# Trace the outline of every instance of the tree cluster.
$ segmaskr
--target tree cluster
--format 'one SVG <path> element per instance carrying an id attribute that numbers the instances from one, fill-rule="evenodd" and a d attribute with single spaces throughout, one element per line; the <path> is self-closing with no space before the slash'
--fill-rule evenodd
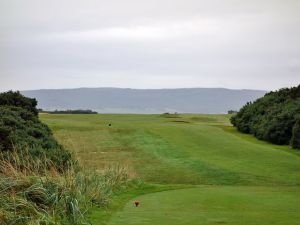
<path id="1" fill-rule="evenodd" d="M 300 148 L 300 85 L 296 87 L 281 89 L 277 91 L 267 93 L 264 97 L 260 98 L 254 102 L 249 102 L 241 108 L 239 112 L 231 118 L 231 122 L 240 132 L 252 134 L 259 139 L 262 140 L 268 141 L 275 144 L 284 145 L 290 144 L 293 148 Z"/>

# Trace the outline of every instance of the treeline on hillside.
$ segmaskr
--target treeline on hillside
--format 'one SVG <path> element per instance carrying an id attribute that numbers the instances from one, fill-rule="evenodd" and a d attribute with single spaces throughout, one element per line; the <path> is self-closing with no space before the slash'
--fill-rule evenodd
<path id="1" fill-rule="evenodd" d="M 49 111 L 45 111 L 41 109 L 39 109 L 39 112 L 42 112 L 52 114 L 98 114 L 97 112 L 93 111 L 88 109 L 88 110 L 79 109 L 75 110 L 59 110 Z"/>
<path id="2" fill-rule="evenodd" d="M 300 149 L 300 85 L 297 87 L 281 89 L 277 91 L 267 93 L 264 97 L 260 98 L 253 102 L 249 102 L 241 108 L 239 112 L 231 118 L 231 122 L 240 132 L 252 134 L 259 139 L 267 141 L 275 144 L 284 145 L 290 144 L 293 148 Z"/>

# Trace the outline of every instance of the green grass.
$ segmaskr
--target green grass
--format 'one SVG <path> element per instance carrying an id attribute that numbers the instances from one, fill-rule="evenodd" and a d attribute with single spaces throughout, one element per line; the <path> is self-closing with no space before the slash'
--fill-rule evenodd
<path id="1" fill-rule="evenodd" d="M 125 190 L 120 191 L 115 193 L 111 202 L 106 208 L 102 208 L 100 211 L 99 208 L 95 208 L 93 212 L 89 215 L 90 222 L 93 224 L 97 224 L 101 225 L 104 224 L 108 224 L 112 216 L 114 216 L 116 212 L 122 210 L 123 206 L 129 201 L 133 198 L 136 198 L 136 196 L 143 195 L 150 193 L 158 193 L 167 191 L 172 190 L 187 188 L 189 188 L 189 186 L 184 185 L 165 185 L 147 184 L 136 180 L 130 183 L 129 183 Z"/>
<path id="2" fill-rule="evenodd" d="M 227 186 L 217 187 L 213 186 L 211 187 L 201 187 L 190 189 L 175 190 L 139 196 L 135 198 L 139 200 L 141 205 L 138 207 L 134 207 L 133 200 L 128 202 L 122 210 L 114 215 L 111 221 L 110 225 L 117 225 L 121 224 L 132 225 L 166 225 L 170 224 L 182 225 L 193 224 L 214 225 L 219 224 L 242 225 L 246 224 L 249 225 L 267 224 L 278 225 L 290 225 L 299 223 L 300 205 L 300 189 L 296 190 L 291 188 L 281 188 L 233 187 L 225 187 Z"/>
<path id="3" fill-rule="evenodd" d="M 149 183 L 169 186 L 176 185 L 186 186 L 213 185 L 209 187 L 157 193 L 138 197 L 146 201 L 141 208 L 144 213 L 132 214 L 130 206 L 133 197 L 140 194 L 141 190 L 132 189 L 129 193 L 120 194 L 115 201 L 119 203 L 104 211 L 98 211 L 92 216 L 97 224 L 108 224 L 112 216 L 111 224 L 125 224 L 118 221 L 117 217 L 126 218 L 126 224 L 223 224 L 223 214 L 227 224 L 274 224 L 272 218 L 281 218 L 277 224 L 295 224 L 295 218 L 300 220 L 300 216 L 295 216 L 285 204 L 289 197 L 299 200 L 300 180 L 300 153 L 285 146 L 276 146 L 256 139 L 249 135 L 239 133 L 229 125 L 228 115 L 102 115 L 54 115 L 42 114 L 41 119 L 48 124 L 59 141 L 68 148 L 75 151 L 81 162 L 84 166 L 101 170 L 109 165 L 120 164 L 128 168 L 131 177 L 137 178 Z M 197 215 L 197 206 L 188 203 L 189 197 L 196 202 L 204 201 L 208 208 L 194 217 L 195 221 L 181 220 L 176 216 L 180 210 L 187 210 L 186 215 L 193 212 Z M 251 211 L 238 221 L 237 217 L 240 211 L 230 205 L 231 201 L 244 201 L 245 210 L 257 204 L 257 211 Z M 169 200 L 163 207 L 170 208 L 169 213 L 170 221 L 164 221 L 165 216 L 156 208 L 155 201 L 166 195 Z M 292 208 L 299 212 L 300 201 L 289 201 Z M 282 217 L 274 212 L 273 207 L 277 208 L 282 211 Z M 152 212 L 157 216 L 152 220 L 146 216 Z M 150 193 L 156 189 L 148 188 L 141 194 Z M 217 211 L 215 207 L 219 205 L 218 199 L 223 210 Z M 180 191 L 182 198 L 176 199 Z M 177 199 L 181 204 L 175 207 Z M 212 199 L 215 192 L 216 200 Z M 277 197 L 278 192 L 283 198 Z M 144 217 L 146 222 L 141 223 Z M 256 189 L 263 192 L 255 192 Z"/>

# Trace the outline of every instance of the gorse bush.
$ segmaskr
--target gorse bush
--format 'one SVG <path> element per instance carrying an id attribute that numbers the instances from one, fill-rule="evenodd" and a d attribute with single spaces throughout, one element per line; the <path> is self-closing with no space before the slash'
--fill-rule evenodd
<path id="1" fill-rule="evenodd" d="M 1 93 L 0 96 L 0 105 L 3 106 L 13 106 L 25 109 L 25 110 L 30 112 L 37 116 L 38 112 L 37 107 L 36 109 L 37 103 L 36 99 L 28 98 L 20 94 L 20 92 L 7 91 L 9 92 Z"/>
<path id="2" fill-rule="evenodd" d="M 278 91 L 268 93 L 263 97 L 252 103 L 248 103 L 234 116 L 231 119 L 232 124 L 237 127 L 239 131 L 252 134 L 259 139 L 268 141 L 276 144 L 285 145 L 290 144 L 295 148 L 299 148 L 298 141 L 299 143 L 299 128 L 295 127 L 300 121 L 300 85 L 297 87 L 282 89 Z"/>
<path id="3" fill-rule="evenodd" d="M 24 97 L 18 92 L 9 92 L 0 94 L 0 152 L 21 151 L 28 151 L 31 156 L 37 158 L 45 157 L 53 162 L 56 166 L 62 170 L 66 169 L 72 162 L 71 154 L 60 145 L 54 138 L 49 128 L 39 121 L 36 106 L 36 100 Z"/>

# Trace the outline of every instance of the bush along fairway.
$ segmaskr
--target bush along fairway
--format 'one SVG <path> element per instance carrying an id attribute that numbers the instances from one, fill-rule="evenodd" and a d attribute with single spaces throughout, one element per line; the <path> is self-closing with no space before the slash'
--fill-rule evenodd
<path id="1" fill-rule="evenodd" d="M 247 103 L 236 115 L 231 118 L 232 123 L 239 131 L 252 134 L 259 139 L 268 141 L 275 144 L 284 145 L 290 144 L 294 149 L 300 149 L 300 98 L 300 84 L 298 87 L 282 89 L 278 91 L 268 93 L 263 97 L 252 103 Z"/>
<path id="2" fill-rule="evenodd" d="M 64 115 L 42 114 L 41 119 L 50 127 L 58 141 L 66 147 L 74 151 L 82 165 L 99 171 L 116 164 L 126 168 L 130 179 L 134 179 L 135 184 L 113 194 L 111 203 L 104 208 L 95 210 L 88 216 L 93 224 L 128 225 L 134 224 L 141 225 L 159 224 L 164 225 L 214 225 L 218 224 L 239 225 L 259 225 L 263 224 L 298 225 L 300 220 L 300 156 L 299 151 L 287 145 L 276 145 L 261 141 L 250 135 L 241 133 L 229 124 L 231 115 L 209 115 L 177 114 L 149 115 Z M 135 201 L 139 201 L 139 207 L 135 206 Z"/>
<path id="3" fill-rule="evenodd" d="M 128 182 L 126 170 L 120 167 L 112 168 L 108 168 L 99 173 L 82 170 L 79 165 L 70 152 L 57 142 L 53 136 L 49 128 L 39 121 L 36 106 L 36 100 L 27 98 L 16 92 L 9 92 L 0 94 L 0 224 L 6 225 L 14 224 L 19 225 L 30 224 L 34 225 L 45 224 L 68 224 L 73 225 L 86 224 L 90 224 L 86 216 L 89 211 L 92 207 L 105 207 L 110 201 L 112 193 L 120 189 L 126 188 Z"/>

